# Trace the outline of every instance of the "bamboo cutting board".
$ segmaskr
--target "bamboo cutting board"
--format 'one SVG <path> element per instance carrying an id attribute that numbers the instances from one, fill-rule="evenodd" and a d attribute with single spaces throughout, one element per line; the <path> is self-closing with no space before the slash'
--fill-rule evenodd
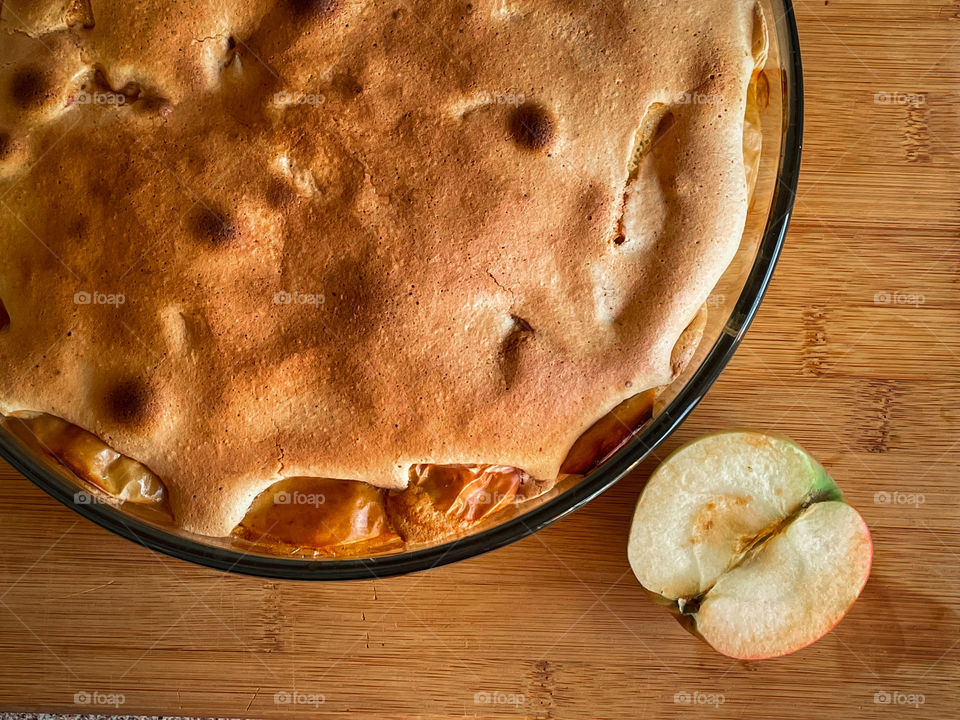
<path id="1" fill-rule="evenodd" d="M 78 713 L 168 714 L 243 717 L 347 716 L 389 718 L 471 716 L 548 717 L 889 718 L 955 717 L 960 703 L 960 544 L 957 466 L 960 452 L 960 82 L 960 1 L 802 0 L 797 8 L 805 61 L 807 104 L 804 172 L 786 250 L 763 309 L 735 359 L 695 414 L 658 454 L 704 432 L 728 426 L 771 428 L 791 436 L 816 454 L 865 516 L 875 536 L 873 577 L 849 616 L 821 642 L 788 658 L 760 663 L 730 661 L 693 638 L 644 595 L 628 569 L 624 548 L 629 520 L 641 484 L 657 462 L 653 458 L 599 500 L 540 534 L 486 556 L 414 576 L 348 584 L 296 584 L 233 576 L 175 561 L 121 540 L 73 514 L 5 467 L 0 485 L 0 708 Z M 923 94 L 925 103 L 876 104 L 876 93 Z"/>

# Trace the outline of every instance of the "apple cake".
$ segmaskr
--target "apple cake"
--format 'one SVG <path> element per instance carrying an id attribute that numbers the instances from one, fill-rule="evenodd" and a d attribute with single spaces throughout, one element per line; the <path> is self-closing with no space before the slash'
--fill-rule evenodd
<path id="1" fill-rule="evenodd" d="M 4 0 L 0 16 L 0 407 L 7 428 L 58 460 L 112 501 L 157 504 L 182 531 L 320 554 L 371 553 L 450 536 L 506 507 L 544 492 L 564 474 L 585 474 L 649 419 L 657 389 L 671 382 L 688 362 L 702 332 L 704 304 L 741 242 L 758 153 L 755 90 L 767 47 L 762 14 L 754 1 L 418 0 Z"/>

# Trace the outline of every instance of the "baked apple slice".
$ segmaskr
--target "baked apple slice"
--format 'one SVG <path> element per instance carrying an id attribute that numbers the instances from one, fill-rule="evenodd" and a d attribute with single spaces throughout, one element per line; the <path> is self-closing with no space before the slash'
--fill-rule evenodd
<path id="1" fill-rule="evenodd" d="M 257 496 L 240 525 L 234 531 L 234 535 L 258 545 L 272 545 L 285 547 L 315 555 L 335 556 L 379 553 L 398 548 L 403 544 L 386 515 L 383 491 L 368 484 L 356 481 L 315 478 L 290 478 L 275 483 Z"/>
<path id="2" fill-rule="evenodd" d="M 159 478 L 144 465 L 116 451 L 94 435 L 58 417 L 42 413 L 20 412 L 5 418 L 4 425 L 21 440 L 35 450 L 44 452 L 71 470 L 78 476 L 120 501 L 141 504 L 164 505 L 167 491 Z"/>
<path id="3" fill-rule="evenodd" d="M 561 474 L 578 475 L 587 473 L 616 451 L 643 428 L 652 417 L 656 392 L 653 388 L 628 398 L 592 426 L 578 438 L 567 455 L 561 468 Z"/>
<path id="4" fill-rule="evenodd" d="M 709 435 L 679 449 L 654 471 L 638 503 L 629 538 L 628 555 L 634 573 L 645 588 L 673 608 L 684 624 L 723 654 L 740 659 L 759 659 L 784 655 L 803 648 L 826 634 L 848 611 L 866 583 L 873 558 L 870 533 L 860 514 L 844 501 L 843 495 L 824 469 L 800 447 L 786 438 L 747 431 L 729 431 Z"/>
<path id="5" fill-rule="evenodd" d="M 423 465 L 412 467 L 410 484 L 405 490 L 391 493 L 387 496 L 390 515 L 405 540 L 415 542 L 428 542 L 460 532 L 518 500 L 518 493 L 526 476 L 519 470 L 509 466 Z"/>

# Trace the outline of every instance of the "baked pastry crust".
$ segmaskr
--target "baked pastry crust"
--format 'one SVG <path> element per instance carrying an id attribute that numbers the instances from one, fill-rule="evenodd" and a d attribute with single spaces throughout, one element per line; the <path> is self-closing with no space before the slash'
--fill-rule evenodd
<path id="1" fill-rule="evenodd" d="M 0 412 L 41 411 L 83 428 L 162 478 L 176 523 L 188 531 L 221 537 L 235 528 L 258 493 L 286 477 L 338 478 L 403 489 L 415 465 L 508 465 L 540 479 L 554 479 L 574 441 L 599 418 L 632 395 L 671 381 L 673 349 L 737 250 L 749 201 L 742 146 L 748 86 L 756 64 L 754 2 L 742 0 L 657 4 L 637 0 L 616 5 L 569 0 L 379 1 L 285 0 L 206 2 L 78 2 L 7 2 L 0 14 L 0 243 L 0 296 L 10 321 L 0 334 Z"/>

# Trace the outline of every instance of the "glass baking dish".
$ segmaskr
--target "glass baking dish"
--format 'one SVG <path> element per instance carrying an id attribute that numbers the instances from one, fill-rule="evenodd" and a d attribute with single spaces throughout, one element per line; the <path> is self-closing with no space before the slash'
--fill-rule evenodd
<path id="1" fill-rule="evenodd" d="M 561 481 L 547 493 L 520 504 L 512 504 L 461 534 L 432 544 L 406 545 L 397 550 L 367 557 L 320 557 L 285 554 L 232 537 L 216 538 L 193 535 L 173 527 L 162 515 L 141 504 L 98 501 L 86 484 L 46 454 L 33 451 L 5 428 L 0 427 L 0 453 L 9 463 L 48 494 L 94 522 L 130 540 L 172 556 L 222 570 L 267 577 L 304 580 L 338 580 L 381 577 L 418 571 L 460 560 L 504 546 L 537 531 L 585 505 L 627 474 L 683 422 L 726 366 L 747 331 L 768 286 L 786 234 L 798 180 L 802 140 L 803 103 L 801 61 L 794 13 L 790 0 L 762 0 L 770 36 L 770 53 L 759 84 L 763 145 L 757 182 L 739 252 L 711 295 L 704 337 L 686 371 L 658 397 L 656 415 L 639 433 L 587 475 Z"/>

